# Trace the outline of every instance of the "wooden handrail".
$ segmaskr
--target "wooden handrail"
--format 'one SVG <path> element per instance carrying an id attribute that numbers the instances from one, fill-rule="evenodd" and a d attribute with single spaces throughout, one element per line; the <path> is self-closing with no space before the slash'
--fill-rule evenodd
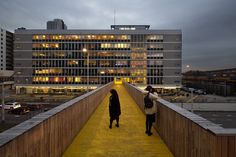
<path id="1" fill-rule="evenodd" d="M 158 107 L 157 120 L 154 126 L 157 130 L 158 133 L 167 145 L 175 157 L 216 157 L 236 157 L 236 129 L 231 129 L 223 128 L 195 114 L 177 106 L 160 98 L 158 101 Z M 125 86 L 129 93 L 133 98 L 139 106 L 142 111 L 144 106 L 143 101 L 144 95 L 142 90 L 138 88 L 131 84 L 126 83 Z"/>
<path id="2" fill-rule="evenodd" d="M 0 156 L 3 157 L 22 157 L 26 156 L 43 157 L 60 157 L 71 143 L 74 138 L 78 133 L 101 102 L 110 90 L 113 83 L 109 83 L 90 92 L 76 98 L 58 106 L 46 112 L 41 113 L 30 119 L 0 134 Z"/>

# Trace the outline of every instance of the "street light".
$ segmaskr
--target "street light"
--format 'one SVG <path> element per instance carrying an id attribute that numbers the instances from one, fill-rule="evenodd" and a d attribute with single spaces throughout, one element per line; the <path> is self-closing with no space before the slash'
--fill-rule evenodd
<path id="1" fill-rule="evenodd" d="M 2 122 L 5 122 L 5 111 L 4 113 L 5 109 L 5 99 L 4 101 L 5 95 L 4 86 L 4 82 L 0 85 L 2 85 L 2 106 L 1 104 L 2 110 Z"/>
<path id="2" fill-rule="evenodd" d="M 5 120 L 5 89 L 4 85 L 10 85 L 14 83 L 11 81 L 6 81 L 8 82 L 4 82 L 0 83 L 0 84 L 2 88 L 2 105 L 1 103 L 2 111 L 2 121 L 4 124 Z"/>
<path id="3" fill-rule="evenodd" d="M 2 108 L 2 118 L 1 116 L 2 120 L 2 123 L 6 122 L 5 121 L 5 89 L 4 85 L 10 85 L 14 84 L 14 81 L 8 81 L 4 82 L 0 83 L 0 84 L 2 87 L 2 106 L 1 104 Z M 12 71 L 8 71 L 10 72 L 6 72 L 6 76 L 9 77 L 9 78 L 14 76 L 16 72 Z M 3 77 L 5 75 L 3 71 Z"/>
<path id="4" fill-rule="evenodd" d="M 89 79 L 89 53 L 87 49 L 85 48 L 84 48 L 81 50 L 85 53 L 87 53 L 87 91 L 88 93 Z"/>
<path id="5" fill-rule="evenodd" d="M 186 72 L 188 72 L 190 68 L 190 65 L 186 65 Z"/>

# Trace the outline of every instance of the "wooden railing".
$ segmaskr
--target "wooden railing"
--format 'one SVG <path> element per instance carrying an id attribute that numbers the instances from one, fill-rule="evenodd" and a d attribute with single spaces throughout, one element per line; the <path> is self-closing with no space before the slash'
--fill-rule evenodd
<path id="1" fill-rule="evenodd" d="M 158 99 L 158 107 L 157 120 L 154 126 L 157 129 L 158 133 L 166 144 L 175 157 L 236 157 L 236 129 L 226 129 L 219 126 L 203 118 L 177 106 L 162 99 Z M 132 85 L 127 83 L 125 86 L 129 93 L 133 98 L 139 106 L 142 111 L 144 111 L 144 107 L 143 100 L 144 96 L 143 91 Z"/>
<path id="2" fill-rule="evenodd" d="M 0 134 L 0 157 L 60 157 L 68 146 L 70 145 L 72 141 L 101 102 L 109 91 L 113 83 L 108 84 L 88 93 L 69 101 L 53 109 L 46 112 L 40 114 Z"/>

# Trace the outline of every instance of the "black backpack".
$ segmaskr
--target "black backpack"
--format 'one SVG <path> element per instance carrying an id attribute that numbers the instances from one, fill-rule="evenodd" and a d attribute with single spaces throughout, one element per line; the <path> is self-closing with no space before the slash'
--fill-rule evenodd
<path id="1" fill-rule="evenodd" d="M 144 98 L 144 107 L 147 108 L 152 108 L 153 106 L 153 102 L 149 97 L 149 92 Z"/>

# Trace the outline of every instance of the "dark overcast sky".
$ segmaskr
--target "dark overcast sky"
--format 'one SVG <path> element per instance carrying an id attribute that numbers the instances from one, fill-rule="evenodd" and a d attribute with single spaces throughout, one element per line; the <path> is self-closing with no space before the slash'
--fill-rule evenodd
<path id="1" fill-rule="evenodd" d="M 181 29 L 183 34 L 183 70 L 186 71 L 186 65 L 190 65 L 190 69 L 207 70 L 229 68 L 236 68 L 236 0 L 0 0 L 0 26 L 11 31 L 19 27 L 25 27 L 31 29 L 38 28 L 42 29 L 46 28 L 46 21 L 56 18 L 62 18 L 69 28 L 67 29 L 109 29 L 111 24 L 113 24 L 114 8 L 116 11 L 116 24 L 150 24 L 152 29 Z"/>

